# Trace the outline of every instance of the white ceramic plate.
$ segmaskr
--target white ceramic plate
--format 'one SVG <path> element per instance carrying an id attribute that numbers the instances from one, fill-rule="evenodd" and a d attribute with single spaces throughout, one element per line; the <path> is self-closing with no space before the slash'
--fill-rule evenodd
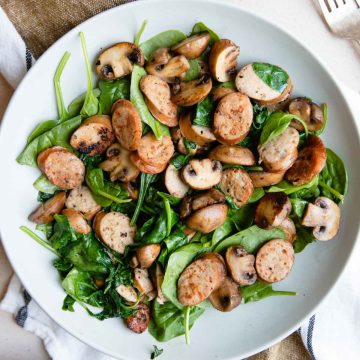
<path id="1" fill-rule="evenodd" d="M 67 103 L 86 89 L 86 78 L 78 34 L 80 30 L 85 33 L 90 58 L 94 60 L 100 49 L 118 41 L 131 41 L 145 17 L 149 23 L 142 39 L 173 27 L 188 32 L 196 21 L 203 21 L 224 37 L 232 40 L 241 46 L 239 66 L 255 60 L 278 64 L 288 70 L 295 86 L 294 93 L 308 96 L 316 101 L 329 103 L 329 120 L 324 136 L 325 144 L 341 155 L 349 169 L 350 191 L 346 203 L 342 210 L 341 229 L 336 239 L 329 242 L 313 244 L 296 257 L 295 265 L 289 277 L 274 287 L 278 289 L 298 291 L 299 297 L 275 297 L 256 303 L 241 306 L 234 311 L 226 314 L 209 310 L 197 321 L 191 333 L 191 346 L 185 346 L 183 337 L 161 345 L 165 349 L 161 359 L 194 359 L 201 360 L 242 358 L 262 350 L 295 330 L 304 319 L 309 316 L 335 283 L 343 269 L 351 253 L 357 236 L 359 220 L 358 207 L 360 196 L 355 179 L 359 179 L 359 157 L 360 151 L 358 133 L 347 104 L 334 79 L 312 53 L 278 27 L 242 9 L 218 2 L 156 0 L 133 3 L 110 10 L 95 17 L 78 26 L 63 37 L 42 56 L 21 83 L 11 101 L 3 121 L 0 137 L 1 190 L 0 219 L 1 236 L 8 256 L 16 272 L 32 296 L 45 311 L 66 330 L 86 343 L 104 352 L 122 359 L 147 359 L 155 341 L 149 334 L 136 335 L 126 329 L 121 320 L 113 319 L 101 322 L 88 316 L 83 309 L 77 307 L 75 313 L 63 312 L 61 307 L 64 296 L 57 273 L 52 266 L 53 255 L 18 230 L 20 225 L 34 226 L 27 221 L 28 215 L 36 205 L 36 192 L 32 184 L 39 174 L 39 170 L 18 165 L 14 160 L 23 147 L 27 135 L 39 121 L 57 117 L 52 80 L 55 69 L 63 53 L 68 49 L 72 54 L 63 74 L 62 85 Z"/>

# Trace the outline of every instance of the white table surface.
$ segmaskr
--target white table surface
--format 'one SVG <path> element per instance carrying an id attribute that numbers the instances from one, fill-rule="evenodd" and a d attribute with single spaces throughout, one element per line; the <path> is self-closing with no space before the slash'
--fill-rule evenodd
<path id="1" fill-rule="evenodd" d="M 360 94 L 360 44 L 335 37 L 324 24 L 316 0 L 228 0 L 253 11 L 264 17 L 274 20 L 282 27 L 290 32 L 313 50 L 343 84 Z M 49 359 L 40 340 L 33 335 L 28 333 L 17 326 L 10 315 L 0 311 L 0 360 L 38 360 Z M 7 260 L 0 242 L 0 299 L 4 295 L 6 287 L 12 273 L 11 267 Z M 0 74 L 0 120 L 13 91 Z"/>

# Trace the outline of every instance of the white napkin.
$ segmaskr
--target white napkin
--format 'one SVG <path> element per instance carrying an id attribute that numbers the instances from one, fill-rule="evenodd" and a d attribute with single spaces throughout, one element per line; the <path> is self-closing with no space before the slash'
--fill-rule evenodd
<path id="1" fill-rule="evenodd" d="M 322 360 L 356 359 L 360 358 L 360 288 L 356 279 L 360 273 L 360 244 L 358 244 L 350 263 L 339 282 L 314 315 L 298 330 L 304 343 L 313 359 Z M 13 275 L 6 294 L 0 305 L 0 309 L 12 313 L 18 325 L 40 337 L 43 341 L 46 349 L 53 360 L 80 360 L 84 359 L 91 360 L 110 360 L 114 359 L 95 350 L 81 342 L 61 328 L 43 312 L 22 286 L 17 276 Z M 34 62 L 32 56 L 14 27 L 0 7 L 0 72 L 14 88 L 18 85 L 24 75 Z M 345 88 L 346 96 L 354 99 L 353 104 L 359 104 L 359 95 L 350 90 Z M 360 105 L 356 112 L 360 115 Z"/>

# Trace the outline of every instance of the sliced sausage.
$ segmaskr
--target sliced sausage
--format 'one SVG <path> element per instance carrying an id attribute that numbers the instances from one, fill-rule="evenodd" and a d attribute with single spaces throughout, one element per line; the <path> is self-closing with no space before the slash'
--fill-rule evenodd
<path id="1" fill-rule="evenodd" d="M 63 147 L 59 146 L 54 146 L 45 150 L 44 150 L 38 154 L 37 159 L 37 164 L 39 168 L 42 172 L 44 172 L 45 166 L 45 161 L 50 154 L 54 152 L 59 151 L 69 152 L 69 150 Z"/>
<path id="2" fill-rule="evenodd" d="M 116 139 L 122 147 L 130 151 L 137 150 L 138 146 L 139 147 L 142 134 L 142 124 L 141 119 L 134 105 L 130 101 L 123 99 L 121 99 L 114 103 L 112 110 L 112 116 L 111 120 Z"/>
<path id="3" fill-rule="evenodd" d="M 251 180 L 247 172 L 241 169 L 232 169 L 230 168 L 223 171 L 220 183 L 220 187 L 223 193 L 231 197 L 236 205 L 240 207 L 248 202 L 253 192 L 253 185 Z"/>
<path id="4" fill-rule="evenodd" d="M 154 262 L 158 256 L 161 250 L 161 245 L 157 244 L 147 244 L 149 245 L 144 245 L 137 248 L 136 251 L 136 255 L 139 262 L 141 268 L 146 269 L 150 268 L 150 267 Z"/>
<path id="5" fill-rule="evenodd" d="M 284 171 L 278 172 L 277 172 L 255 171 L 253 172 L 249 172 L 249 175 L 252 181 L 254 188 L 266 187 L 269 186 L 277 184 L 282 181 L 285 173 Z"/>
<path id="6" fill-rule="evenodd" d="M 44 172 L 50 182 L 62 189 L 70 190 L 75 188 L 81 185 L 84 180 L 85 174 L 85 167 L 82 161 L 76 156 L 69 151 L 58 150 L 50 153 L 46 158 L 43 166 Z"/>
<path id="7" fill-rule="evenodd" d="M 121 254 L 124 254 L 126 246 L 133 243 L 136 230 L 136 226 L 130 224 L 130 219 L 125 215 L 121 213 L 117 212 L 108 212 L 110 213 L 99 212 L 95 217 L 93 226 L 97 236 L 102 242 L 113 250 Z"/>
<path id="8" fill-rule="evenodd" d="M 263 163 L 267 170 L 271 172 L 276 172 L 285 171 L 290 168 L 295 161 L 298 155 L 297 147 L 299 143 L 299 134 L 297 130 L 293 128 L 289 127 L 283 132 L 266 143 L 258 147 L 259 157 L 259 163 Z"/>
<path id="9" fill-rule="evenodd" d="M 226 275 L 226 270 L 224 261 L 220 255 L 215 253 L 209 253 L 204 256 L 196 260 L 186 267 L 180 276 L 178 282 L 178 300 L 185 306 L 194 306 L 199 304 L 207 298 L 212 292 L 218 288 L 225 279 Z"/>
<path id="10" fill-rule="evenodd" d="M 164 178 L 164 182 L 167 189 L 170 194 L 171 195 L 178 198 L 183 198 L 189 190 L 189 186 L 183 182 L 183 181 L 180 175 L 180 171 L 175 168 L 176 167 L 171 164 L 169 164 L 165 172 Z"/>
<path id="11" fill-rule="evenodd" d="M 80 186 L 80 187 L 73 189 L 69 194 L 66 200 L 65 205 L 68 209 L 73 209 L 82 213 L 87 220 L 91 220 L 96 213 L 101 210 L 101 206 L 97 204 L 92 195 L 88 187 L 84 186 Z"/>
<path id="12" fill-rule="evenodd" d="M 150 279 L 148 270 L 146 269 L 135 268 L 134 271 L 134 285 L 141 294 L 147 294 L 153 291 L 154 287 Z"/>
<path id="13" fill-rule="evenodd" d="M 305 184 L 309 182 L 317 175 L 321 172 L 324 167 L 326 163 L 326 149 L 321 139 L 315 136 L 310 136 L 307 141 L 304 148 L 300 152 L 298 157 L 291 168 L 287 171 L 286 175 L 286 179 L 293 184 L 297 186 Z"/>
<path id="14" fill-rule="evenodd" d="M 131 153 L 130 155 L 130 159 L 132 162 L 141 172 L 149 174 L 157 174 L 162 172 L 165 170 L 167 163 L 164 164 L 160 166 L 157 166 L 151 165 L 142 161 L 137 153 Z"/>
<path id="15" fill-rule="evenodd" d="M 121 296 L 127 301 L 133 303 L 135 303 L 137 300 L 137 294 L 135 290 L 132 286 L 127 286 L 123 284 L 120 284 L 116 289 L 117 293 Z"/>
<path id="16" fill-rule="evenodd" d="M 65 204 L 66 196 L 66 192 L 58 192 L 51 198 L 41 205 L 28 216 L 29 220 L 38 224 L 48 224 L 54 220 L 54 215 L 60 213 L 63 208 Z"/>
<path id="17" fill-rule="evenodd" d="M 174 146 L 170 136 L 164 136 L 160 139 L 156 139 L 155 135 L 152 133 L 148 133 L 141 138 L 140 145 L 138 149 L 138 155 L 141 160 L 146 163 L 153 166 L 162 166 L 168 162 L 174 153 Z"/>
<path id="18" fill-rule="evenodd" d="M 91 232 L 91 228 L 83 216 L 80 212 L 72 209 L 63 209 L 62 214 L 66 216 L 68 220 L 70 225 L 74 230 L 75 232 L 83 234 L 87 234 Z"/>
<path id="19" fill-rule="evenodd" d="M 147 328 L 149 324 L 150 320 L 150 312 L 149 308 L 146 304 L 142 303 L 141 303 L 135 308 L 136 312 L 134 315 L 130 316 L 125 319 L 126 325 L 130 330 L 138 334 L 143 333 Z"/>
<path id="20" fill-rule="evenodd" d="M 162 123 L 170 127 L 178 126 L 177 110 L 177 106 L 171 102 L 170 96 L 171 98 L 170 88 L 168 84 L 163 80 L 153 75 L 147 75 L 142 78 L 140 82 L 140 88 L 145 96 L 145 101 L 151 114 Z"/>
<path id="21" fill-rule="evenodd" d="M 239 146 L 217 145 L 209 154 L 209 159 L 213 159 L 229 164 L 238 165 L 251 166 L 256 164 L 255 158 L 252 152 L 248 149 L 244 147 Z"/>
<path id="22" fill-rule="evenodd" d="M 228 210 L 227 205 L 223 204 L 215 204 L 203 208 L 198 210 L 191 214 L 186 221 L 186 225 L 191 229 L 205 234 L 210 232 L 214 230 L 223 225 L 226 219 Z"/>
<path id="23" fill-rule="evenodd" d="M 238 93 L 232 93 L 225 96 L 219 101 L 214 114 L 214 122 L 213 127 L 216 138 L 222 143 L 230 145 L 233 145 L 239 142 L 245 138 L 249 131 L 252 123 L 253 113 L 253 109 L 249 98 L 245 95 Z"/>
<path id="24" fill-rule="evenodd" d="M 237 92 L 236 91 L 235 89 L 227 88 L 219 86 L 220 87 L 213 88 L 213 91 L 212 89 L 211 93 L 213 97 L 213 101 L 217 101 L 224 97 L 225 96 L 231 93 Z"/>
<path id="25" fill-rule="evenodd" d="M 290 272 L 294 262 L 295 257 L 294 254 L 294 250 L 290 242 L 278 239 L 274 239 L 269 241 L 261 247 L 256 256 L 256 269 L 259 277 L 263 280 L 269 283 L 272 283 L 280 281 L 287 277 Z"/>
<path id="26" fill-rule="evenodd" d="M 110 117 L 106 115 L 96 115 L 91 117 L 84 121 L 80 127 L 72 134 L 70 141 L 71 146 L 80 152 L 85 154 L 89 156 L 95 156 L 104 153 L 109 146 L 113 143 L 115 139 L 113 131 L 111 124 Z"/>
<path id="27" fill-rule="evenodd" d="M 294 222 L 288 217 L 286 217 L 279 226 L 285 233 L 286 237 L 284 240 L 288 241 L 292 244 L 293 244 L 296 238 L 296 228 Z"/>

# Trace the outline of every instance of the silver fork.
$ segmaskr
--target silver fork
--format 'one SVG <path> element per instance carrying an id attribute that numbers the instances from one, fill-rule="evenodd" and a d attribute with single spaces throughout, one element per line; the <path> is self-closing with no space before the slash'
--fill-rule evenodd
<path id="1" fill-rule="evenodd" d="M 326 21 L 331 30 L 338 36 L 359 41 L 360 39 L 360 0 L 318 0 L 320 6 Z"/>

